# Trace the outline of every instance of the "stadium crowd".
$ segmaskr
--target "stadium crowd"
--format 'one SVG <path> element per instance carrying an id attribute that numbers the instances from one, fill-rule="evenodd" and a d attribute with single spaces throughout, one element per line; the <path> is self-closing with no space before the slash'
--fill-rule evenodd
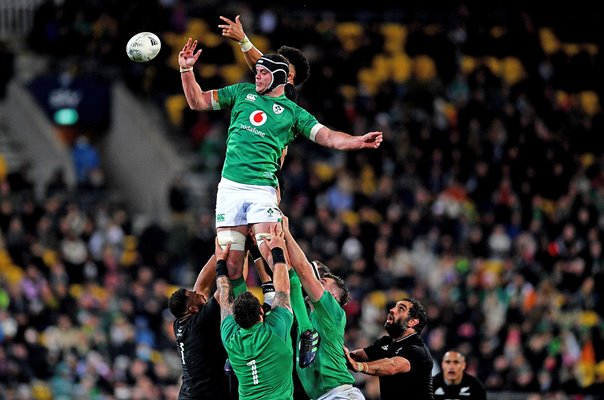
<path id="1" fill-rule="evenodd" d="M 271 49 L 283 44 L 300 47 L 312 60 L 310 80 L 300 89 L 300 103 L 329 124 L 355 133 L 378 128 L 385 133 L 380 151 L 333 154 L 301 140 L 292 144 L 284 166 L 285 192 L 281 206 L 290 219 L 292 232 L 311 259 L 319 259 L 344 278 L 353 295 L 347 307 L 346 346 L 362 348 L 380 336 L 387 306 L 405 293 L 417 297 L 427 307 L 429 323 L 423 334 L 437 366 L 447 348 L 458 348 L 466 355 L 467 371 L 481 380 L 489 393 L 520 392 L 531 398 L 582 398 L 576 393 L 602 394 L 604 383 L 604 157 L 603 120 L 598 99 L 603 97 L 601 38 L 584 34 L 590 30 L 575 20 L 575 30 L 553 27 L 513 3 L 508 10 L 492 10 L 459 2 L 438 12 L 416 9 L 387 12 L 332 13 L 309 10 L 288 13 L 241 3 L 221 9 L 213 2 L 128 2 L 131 12 L 124 12 L 121 1 L 79 3 L 67 0 L 60 5 L 46 1 L 40 8 L 31 38 L 32 48 L 60 61 L 73 59 L 89 72 L 96 68 L 103 77 L 122 76 L 137 93 L 155 98 L 160 106 L 181 90 L 174 54 L 163 50 L 156 62 L 140 66 L 127 62 L 122 45 L 133 32 L 154 29 L 169 47 L 171 34 L 179 37 L 198 22 L 212 30 L 220 14 L 239 14 Z M 44 198 L 35 198 L 26 173 L 5 173 L 0 180 L 0 398 L 174 399 L 178 391 L 180 372 L 167 300 L 175 285 L 193 285 L 181 277 L 194 275 L 214 249 L 213 207 L 190 204 L 183 189 L 173 191 L 175 223 L 167 228 L 156 224 L 134 230 L 126 206 L 113 203 L 101 184 L 72 191 L 55 184 Z M 227 124 L 223 115 L 197 115 L 184 110 L 173 127 L 204 152 L 212 139 L 219 155 L 223 146 L 214 134 Z M 216 63 L 213 69 L 195 71 L 216 87 L 228 81 L 225 65 L 238 65 L 236 48 L 214 44 L 200 36 L 203 63 Z M 356 382 L 369 399 L 380 398 L 375 378 L 365 377 Z M 128 19 L 141 13 L 149 19 Z"/>

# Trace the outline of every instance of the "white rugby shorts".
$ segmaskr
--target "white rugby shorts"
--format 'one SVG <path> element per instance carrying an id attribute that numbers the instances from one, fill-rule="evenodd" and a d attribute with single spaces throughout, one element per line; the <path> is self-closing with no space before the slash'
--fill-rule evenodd
<path id="1" fill-rule="evenodd" d="M 263 186 L 243 184 L 231 181 L 223 177 L 218 185 L 216 204 L 216 212 L 215 217 L 216 227 L 244 226 L 250 224 L 265 222 L 280 222 L 282 215 L 277 203 L 277 195 L 276 188 L 269 186 Z"/>

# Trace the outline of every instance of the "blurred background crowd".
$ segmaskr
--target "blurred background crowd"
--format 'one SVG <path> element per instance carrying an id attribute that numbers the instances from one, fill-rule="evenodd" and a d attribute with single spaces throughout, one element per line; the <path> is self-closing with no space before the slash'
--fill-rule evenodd
<path id="1" fill-rule="evenodd" d="M 332 128 L 357 134 L 382 129 L 385 141 L 378 151 L 335 153 L 298 138 L 291 146 L 284 166 L 285 186 L 282 209 L 290 219 L 292 232 L 311 259 L 321 259 L 351 288 L 346 339 L 348 348 L 363 347 L 382 335 L 388 305 L 405 295 L 417 297 L 428 309 L 428 324 L 423 335 L 438 365 L 443 353 L 454 346 L 467 355 L 468 372 L 480 378 L 493 399 L 596 399 L 604 392 L 604 127 L 600 99 L 604 97 L 602 13 L 578 3 L 572 13 L 553 5 L 546 10 L 517 2 L 399 2 L 377 1 L 371 9 L 330 6 L 330 2 L 271 2 L 50 0 L 39 2 L 28 37 L 19 50 L 2 43 L 2 88 L 11 80 L 16 51 L 32 52 L 49 60 L 49 73 L 108 84 L 117 79 L 163 114 L 167 138 L 196 159 L 193 169 L 217 183 L 229 117 L 224 113 L 195 113 L 187 110 L 178 75 L 177 54 L 187 37 L 199 38 L 203 52 L 195 71 L 205 90 L 252 78 L 237 44 L 219 37 L 218 16 L 240 16 L 250 39 L 265 53 L 286 44 L 302 49 L 311 62 L 311 77 L 299 90 L 299 103 Z M 202 202 L 177 178 L 168 193 L 172 221 L 135 224 L 128 203 L 115 200 L 103 173 L 102 158 L 94 144 L 105 132 L 110 119 L 58 130 L 73 152 L 78 186 L 70 189 L 58 174 L 38 195 L 26 166 L 16 169 L 0 158 L 0 398 L 174 399 L 178 390 L 180 369 L 166 299 L 178 285 L 192 287 L 197 272 L 214 250 L 213 192 Z M 125 42 L 138 31 L 154 31 L 163 41 L 159 57 L 146 64 L 135 64 L 125 57 Z M 380 398 L 376 379 L 360 377 L 358 383 L 369 400 Z M 247 282 L 254 289 L 259 283 L 252 273 Z M 41 81 L 32 81 L 34 94 Z"/>

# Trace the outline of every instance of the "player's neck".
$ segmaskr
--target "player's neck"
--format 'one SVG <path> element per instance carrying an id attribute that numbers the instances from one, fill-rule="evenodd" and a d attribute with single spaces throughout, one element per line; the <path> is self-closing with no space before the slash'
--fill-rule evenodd
<path id="1" fill-rule="evenodd" d="M 415 330 L 409 329 L 406 331 L 398 337 L 394 338 L 393 337 L 393 341 L 400 341 L 408 338 L 416 334 Z"/>
<path id="2" fill-rule="evenodd" d="M 282 84 L 271 91 L 262 95 L 270 97 L 279 97 L 283 95 L 284 93 L 284 87 Z"/>
<path id="3" fill-rule="evenodd" d="M 461 377 L 457 380 L 445 380 L 445 383 L 450 386 L 453 385 L 459 385 L 461 382 Z"/>

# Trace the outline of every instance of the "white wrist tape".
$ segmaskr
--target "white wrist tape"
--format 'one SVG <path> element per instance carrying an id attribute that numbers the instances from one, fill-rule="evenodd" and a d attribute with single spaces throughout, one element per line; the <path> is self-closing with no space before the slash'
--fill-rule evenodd
<path id="1" fill-rule="evenodd" d="M 253 48 L 254 46 L 247 36 L 243 36 L 245 37 L 239 42 L 242 52 L 247 52 Z"/>

